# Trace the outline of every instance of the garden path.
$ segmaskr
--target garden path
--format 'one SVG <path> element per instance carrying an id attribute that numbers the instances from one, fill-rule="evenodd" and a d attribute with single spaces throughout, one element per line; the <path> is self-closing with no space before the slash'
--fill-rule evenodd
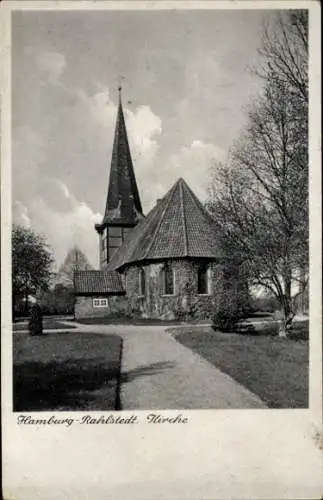
<path id="1" fill-rule="evenodd" d="M 225 409 L 263 408 L 267 407 L 257 396 L 209 363 L 200 356 L 179 343 L 161 326 L 101 325 L 82 325 L 81 329 L 88 332 L 120 335 L 124 339 L 121 372 L 121 409 Z"/>

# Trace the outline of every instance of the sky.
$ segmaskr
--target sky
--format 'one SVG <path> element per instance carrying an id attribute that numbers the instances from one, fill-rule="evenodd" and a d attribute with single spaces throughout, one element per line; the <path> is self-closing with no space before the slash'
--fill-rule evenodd
<path id="1" fill-rule="evenodd" d="M 32 12 L 13 12 L 12 37 L 12 148 L 13 220 L 45 235 L 59 267 L 72 245 L 78 245 L 94 267 L 98 268 L 98 238 L 93 225 L 100 221 L 105 207 L 118 96 L 117 88 L 122 79 L 124 111 L 135 172 L 144 212 L 148 212 L 179 177 L 183 177 L 201 200 L 205 202 L 210 169 L 216 160 L 225 160 L 228 150 L 241 131 L 246 120 L 246 108 L 254 96 L 261 91 L 262 82 L 251 70 L 259 61 L 257 50 L 261 43 L 262 24 L 268 13 L 254 10 L 162 11 L 108 11 Z"/>

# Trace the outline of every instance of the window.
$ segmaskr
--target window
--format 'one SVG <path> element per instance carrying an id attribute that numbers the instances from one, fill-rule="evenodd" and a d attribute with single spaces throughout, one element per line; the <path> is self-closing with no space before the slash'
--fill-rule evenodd
<path id="1" fill-rule="evenodd" d="M 209 271 L 207 263 L 203 263 L 199 265 L 197 273 L 197 288 L 198 294 L 209 294 Z"/>
<path id="2" fill-rule="evenodd" d="M 122 236 L 118 237 L 110 236 L 109 234 L 109 246 L 112 247 L 117 247 L 121 246 L 122 242 Z"/>
<path id="3" fill-rule="evenodd" d="M 108 305 L 108 299 L 106 298 L 95 298 L 97 299 L 93 299 L 93 307 L 107 307 Z"/>
<path id="4" fill-rule="evenodd" d="M 117 226 L 112 226 L 110 227 L 109 228 L 109 237 L 121 237 L 122 233 L 122 228 Z"/>
<path id="5" fill-rule="evenodd" d="M 163 271 L 163 286 L 164 294 L 167 295 L 174 295 L 174 272 L 172 266 L 168 263 L 167 262 L 164 266 Z"/>
<path id="6" fill-rule="evenodd" d="M 145 279 L 145 272 L 143 268 L 140 268 L 139 271 L 139 296 L 145 296 L 145 284 L 146 286 Z"/>

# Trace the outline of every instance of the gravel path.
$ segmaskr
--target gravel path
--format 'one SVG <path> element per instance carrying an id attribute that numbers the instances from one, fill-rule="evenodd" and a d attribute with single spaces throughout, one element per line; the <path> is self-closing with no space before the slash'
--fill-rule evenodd
<path id="1" fill-rule="evenodd" d="M 265 404 L 255 395 L 228 376 L 217 369 L 198 355 L 177 342 L 171 335 L 164 332 L 162 327 L 148 327 L 140 327 L 124 328 L 120 331 L 114 328 L 114 332 L 123 337 L 124 341 L 122 364 L 121 393 L 121 409 L 187 409 L 266 408 Z"/>

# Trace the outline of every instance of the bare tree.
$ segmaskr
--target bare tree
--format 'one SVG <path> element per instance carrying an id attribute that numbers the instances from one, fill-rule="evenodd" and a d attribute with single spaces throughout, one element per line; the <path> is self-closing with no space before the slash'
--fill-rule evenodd
<path id="1" fill-rule="evenodd" d="M 75 244 L 68 252 L 63 263 L 59 269 L 56 279 L 56 284 L 61 284 L 67 286 L 73 286 L 74 278 L 74 272 L 80 270 L 92 270 L 93 268 L 89 262 L 85 254 Z"/>
<path id="2" fill-rule="evenodd" d="M 279 11 L 274 20 L 265 22 L 263 32 L 262 45 L 259 51 L 264 63 L 256 71 L 258 75 L 266 79 L 273 74 L 303 101 L 308 103 L 308 10 L 299 9 L 297 10 L 291 10 Z"/>
<path id="3" fill-rule="evenodd" d="M 266 63 L 261 70 L 265 80 L 263 95 L 254 101 L 248 112 L 248 126 L 234 146 L 227 164 L 215 166 L 208 206 L 214 213 L 224 235 L 230 254 L 237 254 L 247 265 L 251 284 L 261 285 L 272 292 L 278 299 L 284 315 L 280 330 L 281 335 L 285 336 L 295 314 L 295 296 L 293 292 L 293 284 L 302 282 L 298 293 L 302 292 L 308 282 L 303 273 L 308 269 L 308 145 L 307 94 L 307 34 L 303 32 L 305 13 L 295 14 L 291 11 L 286 15 L 279 16 L 275 28 L 265 31 L 262 51 Z M 302 57 L 296 55 L 302 43 Z M 284 52 L 287 57 L 282 61 Z"/>

